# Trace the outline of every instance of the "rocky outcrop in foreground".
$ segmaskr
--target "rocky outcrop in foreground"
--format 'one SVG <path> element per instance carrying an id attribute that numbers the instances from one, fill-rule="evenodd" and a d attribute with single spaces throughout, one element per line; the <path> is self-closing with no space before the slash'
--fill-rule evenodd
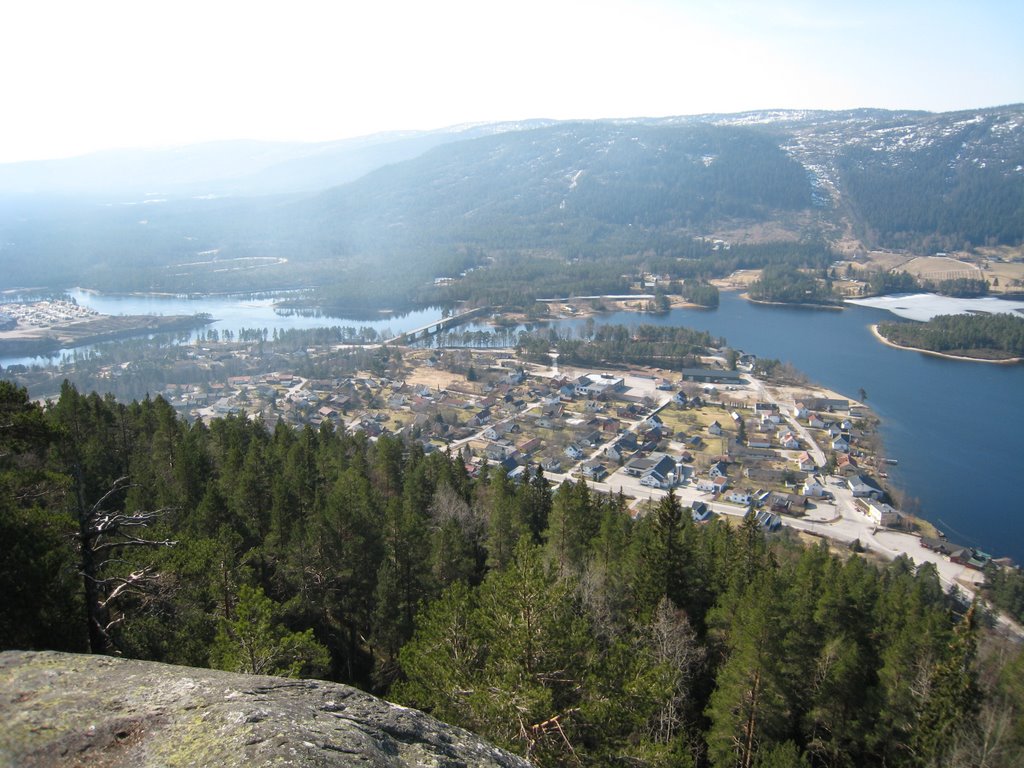
<path id="1" fill-rule="evenodd" d="M 389 703 L 345 685 L 319 681 L 250 676 L 107 657 L 42 652 L 7 652 L 0 654 L 0 766 L 98 766 L 108 768 L 151 766 L 349 766 L 526 767 L 528 763 L 488 744 L 471 733 L 442 723 L 420 712 Z"/>

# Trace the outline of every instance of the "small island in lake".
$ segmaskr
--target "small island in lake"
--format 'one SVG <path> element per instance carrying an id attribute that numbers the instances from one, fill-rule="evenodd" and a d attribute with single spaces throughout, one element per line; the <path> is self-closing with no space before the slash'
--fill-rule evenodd
<path id="1" fill-rule="evenodd" d="M 899 322 L 881 323 L 872 327 L 875 334 L 883 341 L 896 347 L 932 353 L 954 358 L 993 362 L 1018 362 L 1024 359 L 1024 317 L 1006 313 L 981 314 L 939 315 L 926 322 Z"/>
<path id="2" fill-rule="evenodd" d="M 769 265 L 763 269 L 759 278 L 750 284 L 746 298 L 757 303 L 780 304 L 830 309 L 843 309 L 842 302 L 837 299 L 829 282 L 805 271 L 789 265 Z"/>

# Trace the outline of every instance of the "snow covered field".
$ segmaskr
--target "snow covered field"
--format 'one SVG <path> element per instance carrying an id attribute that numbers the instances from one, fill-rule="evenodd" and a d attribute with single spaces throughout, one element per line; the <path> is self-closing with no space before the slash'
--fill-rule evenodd
<path id="1" fill-rule="evenodd" d="M 847 303 L 887 310 L 903 318 L 920 321 L 926 321 L 937 315 L 943 315 L 977 313 L 1024 313 L 1024 301 L 1010 300 L 988 297 L 972 299 L 947 297 L 934 294 L 906 294 L 847 300 Z"/>

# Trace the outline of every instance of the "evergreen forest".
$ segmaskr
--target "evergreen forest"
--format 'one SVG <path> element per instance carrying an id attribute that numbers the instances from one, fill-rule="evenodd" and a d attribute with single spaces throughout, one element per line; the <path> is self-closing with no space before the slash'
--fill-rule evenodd
<path id="1" fill-rule="evenodd" d="M 944 591 L 933 568 L 901 559 L 882 564 L 786 536 L 766 536 L 750 515 L 739 525 L 720 520 L 698 525 L 671 493 L 634 519 L 622 497 L 598 494 L 581 482 L 551 486 L 540 473 L 519 485 L 496 469 L 468 468 L 464 457 L 407 446 L 398 439 L 276 425 L 234 417 L 187 424 L 159 397 L 125 404 L 66 384 L 55 401 L 40 406 L 14 385 L 0 381 L 0 646 L 111 654 L 254 673 L 312 676 L 347 682 L 463 726 L 544 766 L 907 766 L 1017 766 L 1024 755 L 1024 655 L 987 629 L 985 610 Z"/>
<path id="2" fill-rule="evenodd" d="M 912 322 L 892 322 L 879 324 L 878 331 L 884 338 L 898 345 L 944 353 L 989 359 L 1004 359 L 1024 357 L 1024 317 L 1008 313 L 939 315 L 924 323 Z"/>

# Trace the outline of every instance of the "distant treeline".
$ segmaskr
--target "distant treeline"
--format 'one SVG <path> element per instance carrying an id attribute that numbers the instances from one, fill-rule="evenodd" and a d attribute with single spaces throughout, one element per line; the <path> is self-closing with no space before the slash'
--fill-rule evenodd
<path id="1" fill-rule="evenodd" d="M 709 348 L 724 345 L 724 340 L 713 337 L 707 331 L 697 331 L 682 327 L 644 325 L 634 328 L 618 325 L 602 325 L 594 327 L 592 335 L 584 339 L 559 336 L 555 331 L 520 334 L 517 352 L 533 362 L 550 362 L 549 352 L 553 349 L 558 352 L 560 363 L 588 366 L 607 364 L 647 365 L 676 369 L 692 366 L 697 355 L 706 353 Z"/>
<path id="2" fill-rule="evenodd" d="M 707 280 L 724 277 L 739 269 L 758 269 L 774 265 L 823 270 L 834 261 L 834 253 L 825 242 L 776 242 L 752 245 L 740 245 L 725 249 L 701 238 L 675 238 L 673 242 L 646 242 L 653 250 L 604 257 L 585 255 L 567 259 L 560 256 L 526 254 L 498 256 L 485 265 L 448 285 L 425 287 L 413 294 L 418 303 L 451 304 L 461 302 L 528 309 L 537 298 L 625 293 L 648 272 L 671 279 L 669 285 L 660 284 L 658 290 L 676 294 L 700 306 L 713 307 L 718 305 L 718 291 Z"/>
<path id="3" fill-rule="evenodd" d="M 869 289 L 872 294 L 879 295 L 925 291 L 958 298 L 974 298 L 988 295 L 989 284 L 984 279 L 960 278 L 938 281 L 921 281 L 909 273 L 899 270 L 873 271 L 868 278 Z"/>

